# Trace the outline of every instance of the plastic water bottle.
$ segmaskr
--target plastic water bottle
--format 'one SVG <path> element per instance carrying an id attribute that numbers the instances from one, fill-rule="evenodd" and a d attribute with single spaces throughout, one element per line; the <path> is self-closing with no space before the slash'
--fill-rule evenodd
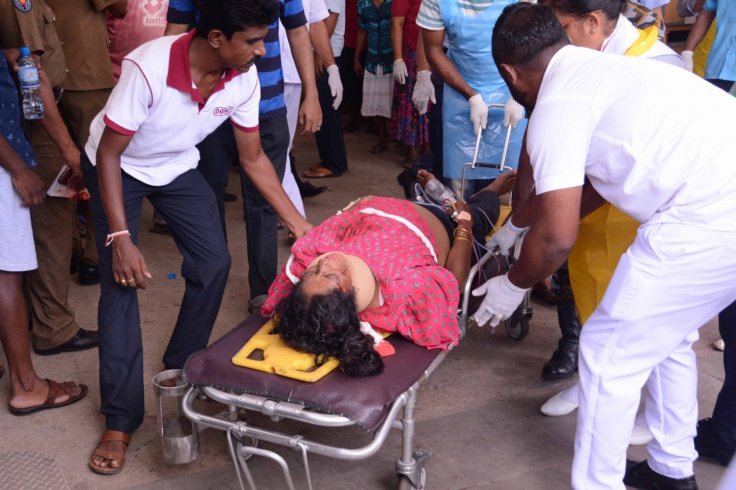
<path id="1" fill-rule="evenodd" d="M 438 179 L 435 178 L 427 182 L 425 189 L 426 194 L 436 202 L 442 205 L 452 205 L 457 201 L 455 194 Z"/>
<path id="2" fill-rule="evenodd" d="M 19 51 L 20 55 L 18 62 L 19 69 L 18 75 L 22 97 L 22 108 L 25 119 L 34 120 L 42 118 L 44 114 L 44 106 L 39 94 L 40 82 L 37 66 L 32 58 L 28 47 L 21 47 Z"/>

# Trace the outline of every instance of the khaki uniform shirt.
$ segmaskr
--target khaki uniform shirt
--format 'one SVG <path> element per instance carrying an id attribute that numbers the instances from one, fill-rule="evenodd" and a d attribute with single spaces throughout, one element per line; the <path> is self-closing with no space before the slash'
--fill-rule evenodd
<path id="1" fill-rule="evenodd" d="M 58 18 L 56 28 L 66 56 L 68 72 L 63 86 L 64 90 L 83 91 L 111 88 L 115 85 L 109 53 L 108 44 L 105 9 L 117 0 L 47 0 L 48 4 L 53 8 Z"/>
<path id="2" fill-rule="evenodd" d="M 66 73 L 66 62 L 57 32 L 55 28 L 56 18 L 54 11 L 48 6 L 45 0 L 1 0 L 0 5 L 0 45 L 6 49 L 16 49 L 22 46 L 28 46 L 33 53 L 40 55 L 42 66 L 53 87 L 61 86 L 65 79 Z"/>

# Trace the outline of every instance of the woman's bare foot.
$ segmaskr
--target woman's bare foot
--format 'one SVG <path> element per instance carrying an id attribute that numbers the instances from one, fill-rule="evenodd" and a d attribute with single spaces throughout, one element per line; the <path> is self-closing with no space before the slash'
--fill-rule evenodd
<path id="1" fill-rule="evenodd" d="M 496 179 L 482 190 L 488 190 L 493 192 L 499 197 L 511 191 L 515 185 L 516 179 L 516 172 L 513 170 L 508 171 L 508 172 L 500 174 Z"/>

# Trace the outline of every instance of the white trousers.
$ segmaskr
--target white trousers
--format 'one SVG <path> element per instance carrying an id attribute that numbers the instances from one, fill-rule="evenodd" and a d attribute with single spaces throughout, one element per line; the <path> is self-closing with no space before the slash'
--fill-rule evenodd
<path id="1" fill-rule="evenodd" d="M 642 388 L 646 382 L 645 421 L 655 438 L 647 447 L 649 465 L 658 473 L 677 479 L 693 475 L 693 462 L 696 457 L 693 441 L 697 419 L 697 372 L 692 344 L 694 332 L 736 299 L 736 232 L 718 232 L 688 225 L 654 223 L 641 226 L 635 241 L 620 260 L 603 299 L 582 329 L 579 360 L 580 398 L 571 485 L 578 490 L 623 489 L 626 450 L 636 414 Z"/>
<path id="2" fill-rule="evenodd" d="M 300 106 L 301 90 L 302 84 L 284 83 L 284 96 L 287 109 L 287 120 L 290 138 L 287 154 L 286 167 L 282 181 L 282 185 L 287 195 L 302 216 L 306 219 L 306 215 L 303 202 L 295 179 L 291 169 L 291 165 L 289 153 L 292 148 L 298 121 L 298 115 Z"/>

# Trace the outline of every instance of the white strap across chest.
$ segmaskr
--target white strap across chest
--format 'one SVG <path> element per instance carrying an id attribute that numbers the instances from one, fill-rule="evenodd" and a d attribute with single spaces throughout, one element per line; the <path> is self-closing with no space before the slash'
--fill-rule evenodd
<path id="1" fill-rule="evenodd" d="M 372 215 L 380 216 L 385 218 L 392 219 L 402 224 L 408 228 L 423 242 L 430 252 L 436 264 L 438 259 L 430 240 L 426 236 L 417 226 L 409 221 L 405 218 L 378 210 L 374 208 L 365 208 L 358 211 L 361 213 Z"/>

